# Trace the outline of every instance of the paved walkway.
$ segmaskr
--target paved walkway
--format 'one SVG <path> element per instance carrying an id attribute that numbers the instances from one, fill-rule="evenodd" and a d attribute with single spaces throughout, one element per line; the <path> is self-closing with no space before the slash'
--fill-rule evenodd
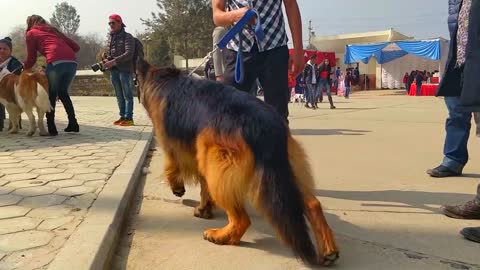
<path id="1" fill-rule="evenodd" d="M 364 94 L 354 93 L 350 100 L 335 98 L 337 110 L 328 110 L 328 104 L 321 104 L 319 110 L 314 111 L 295 105 L 291 106 L 291 122 L 292 133 L 304 146 L 310 159 L 316 181 L 316 194 L 326 209 L 326 217 L 336 233 L 341 252 L 336 269 L 368 270 L 375 269 L 416 269 L 420 270 L 457 269 L 480 269 L 479 244 L 466 241 L 458 233 L 464 226 L 480 226 L 480 221 L 450 220 L 439 213 L 439 205 L 462 203 L 473 198 L 480 176 L 480 140 L 472 134 L 470 140 L 471 160 L 465 169 L 466 177 L 445 179 L 432 179 L 425 174 L 426 169 L 438 165 L 442 158 L 446 110 L 442 99 L 431 97 L 417 97 L 399 96 L 389 90 Z M 122 243 L 115 259 L 115 269 L 160 269 L 189 270 L 237 269 L 282 270 L 307 269 L 304 265 L 293 258 L 291 251 L 275 239 L 275 234 L 270 225 L 252 210 L 252 224 L 239 246 L 217 246 L 202 239 L 204 229 L 224 226 L 227 222 L 224 211 L 216 211 L 214 220 L 201 220 L 193 217 L 193 207 L 199 199 L 199 187 L 188 186 L 184 198 L 180 199 L 173 196 L 165 181 L 161 171 L 163 159 L 161 151 L 156 151 L 151 162 L 151 174 L 147 175 L 144 191 L 138 198 L 141 204 L 131 217 L 131 225 L 124 235 Z"/>
<path id="2" fill-rule="evenodd" d="M 143 110 L 135 99 L 135 118 L 137 127 L 114 127 L 111 123 L 118 118 L 115 98 L 99 97 L 73 97 L 81 130 L 80 134 L 66 134 L 61 131 L 58 137 L 26 137 L 27 121 L 24 115 L 24 128 L 19 134 L 11 135 L 5 132 L 0 132 L 0 269 L 44 269 L 51 262 L 70 236 L 83 221 L 90 207 L 108 181 L 116 181 L 109 178 L 129 154 L 144 134 L 150 132 L 149 122 Z M 66 117 L 63 109 L 60 104 L 57 108 L 58 129 L 62 131 L 66 124 Z"/>

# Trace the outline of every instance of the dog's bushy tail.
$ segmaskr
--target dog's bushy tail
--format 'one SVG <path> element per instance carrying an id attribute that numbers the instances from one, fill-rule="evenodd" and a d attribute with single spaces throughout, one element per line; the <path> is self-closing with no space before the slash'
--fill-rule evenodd
<path id="1" fill-rule="evenodd" d="M 256 162 L 256 168 L 259 182 L 257 197 L 257 205 L 260 209 L 267 217 L 277 232 L 282 241 L 292 248 L 294 254 L 305 262 L 311 265 L 317 265 L 319 262 L 318 256 L 309 234 L 309 230 L 305 218 L 305 208 L 303 195 L 295 180 L 293 171 L 288 159 L 288 149 L 287 134 L 274 134 L 277 136 L 268 136 L 271 141 L 257 144 L 254 150 Z"/>

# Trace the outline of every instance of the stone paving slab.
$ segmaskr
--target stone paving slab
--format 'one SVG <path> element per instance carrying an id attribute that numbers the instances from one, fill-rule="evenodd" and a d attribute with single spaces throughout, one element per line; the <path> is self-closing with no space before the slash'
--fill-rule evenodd
<path id="1" fill-rule="evenodd" d="M 81 223 L 86 222 L 86 217 L 92 205 L 109 182 L 115 180 L 112 176 L 125 159 L 130 159 L 134 166 L 139 161 L 132 159 L 132 152 L 140 141 L 144 146 L 146 134 L 151 134 L 150 122 L 143 109 L 136 102 L 135 115 L 136 127 L 115 127 L 111 123 L 118 118 L 115 98 L 102 97 L 74 97 L 73 99 L 81 129 L 80 134 L 66 134 L 60 131 L 66 126 L 66 117 L 60 102 L 57 106 L 57 120 L 60 133 L 58 137 L 39 137 L 38 133 L 32 137 L 25 136 L 28 124 L 24 115 L 23 128 L 18 135 L 0 131 L 0 269 L 46 269 Z"/>

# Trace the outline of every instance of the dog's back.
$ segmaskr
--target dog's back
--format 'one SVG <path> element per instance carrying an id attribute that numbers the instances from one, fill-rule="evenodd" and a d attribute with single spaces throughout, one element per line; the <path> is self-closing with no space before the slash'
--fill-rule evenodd
<path id="1" fill-rule="evenodd" d="M 43 75 L 38 73 L 29 73 L 23 72 L 19 77 L 18 84 L 15 91 L 18 102 L 21 108 L 24 110 L 28 108 L 37 108 L 44 112 L 51 112 L 51 107 L 48 94 L 48 82 L 47 77 Z"/>

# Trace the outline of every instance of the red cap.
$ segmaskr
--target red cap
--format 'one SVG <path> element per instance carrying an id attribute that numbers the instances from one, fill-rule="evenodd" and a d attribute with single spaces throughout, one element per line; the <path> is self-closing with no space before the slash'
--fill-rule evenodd
<path id="1" fill-rule="evenodd" d="M 125 24 L 124 24 L 121 16 L 117 14 L 113 14 L 109 16 L 109 20 L 113 20 L 118 22 L 122 24 L 123 27 L 126 27 Z"/>

